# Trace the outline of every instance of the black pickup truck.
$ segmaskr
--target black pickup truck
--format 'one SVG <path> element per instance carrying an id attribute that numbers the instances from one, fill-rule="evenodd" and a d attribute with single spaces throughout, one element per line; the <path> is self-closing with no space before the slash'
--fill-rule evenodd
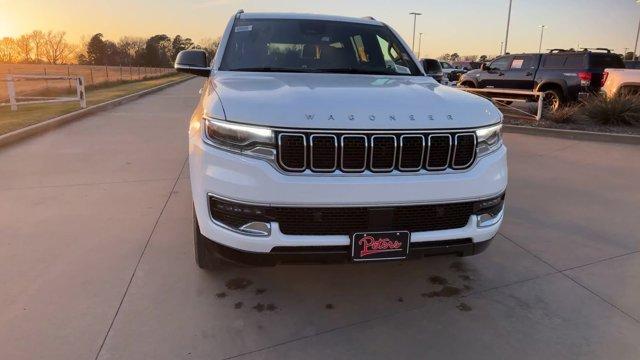
<path id="1" fill-rule="evenodd" d="M 544 102 L 547 109 L 554 110 L 568 102 L 575 101 L 584 95 L 598 92 L 601 86 L 604 69 L 609 68 L 624 68 L 625 66 L 621 57 L 607 49 L 583 50 L 579 51 L 555 49 L 548 53 L 510 54 L 499 57 L 487 64 L 483 64 L 480 69 L 470 71 L 463 75 L 457 85 L 463 87 L 486 88 L 523 89 L 544 92 Z"/>

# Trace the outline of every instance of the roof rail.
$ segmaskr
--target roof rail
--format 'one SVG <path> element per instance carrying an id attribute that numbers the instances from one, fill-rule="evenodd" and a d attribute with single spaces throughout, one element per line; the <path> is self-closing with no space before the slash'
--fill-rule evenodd
<path id="1" fill-rule="evenodd" d="M 376 19 L 372 16 L 365 16 L 361 18 L 366 19 L 373 20 L 375 21 Z"/>
<path id="2" fill-rule="evenodd" d="M 583 51 L 602 51 L 607 53 L 611 53 L 612 51 L 610 49 L 606 48 L 582 48 Z"/>
<path id="3" fill-rule="evenodd" d="M 235 15 L 236 19 L 237 18 L 242 14 L 244 13 L 244 10 L 242 9 L 238 9 Z"/>

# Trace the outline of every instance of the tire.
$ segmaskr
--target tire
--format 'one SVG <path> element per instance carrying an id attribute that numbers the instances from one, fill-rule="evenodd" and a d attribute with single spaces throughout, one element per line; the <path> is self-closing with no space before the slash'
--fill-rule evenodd
<path id="1" fill-rule="evenodd" d="M 198 221 L 194 208 L 193 215 L 193 222 L 194 226 L 193 230 L 194 234 L 194 242 L 195 262 L 200 269 L 207 270 L 221 270 L 230 266 L 231 264 L 217 255 L 214 250 L 211 241 L 200 232 Z"/>
<path id="2" fill-rule="evenodd" d="M 564 104 L 564 100 L 562 94 L 556 89 L 548 89 L 543 91 L 543 106 L 545 111 L 552 112 L 556 111 Z"/>
<path id="3" fill-rule="evenodd" d="M 459 86 L 465 88 L 476 88 L 476 86 L 471 82 L 466 81 L 462 83 L 461 82 Z"/>

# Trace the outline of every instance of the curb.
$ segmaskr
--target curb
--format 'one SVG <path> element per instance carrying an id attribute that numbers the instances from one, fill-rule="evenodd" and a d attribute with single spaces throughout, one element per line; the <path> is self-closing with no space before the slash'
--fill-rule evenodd
<path id="1" fill-rule="evenodd" d="M 122 104 L 135 100 L 146 95 L 154 93 L 169 87 L 194 78 L 195 77 L 191 76 L 135 93 L 119 98 L 95 105 L 50 119 L 43 122 L 26 127 L 0 136 L 0 147 L 5 146 L 35 135 L 47 132 L 71 122 L 78 120 L 86 116 L 115 107 Z"/>
<path id="2" fill-rule="evenodd" d="M 594 141 L 601 142 L 640 145 L 640 135 L 613 134 L 592 132 L 587 131 L 558 129 L 540 128 L 515 125 L 503 125 L 503 130 L 508 133 L 514 133 L 559 138 L 586 141 Z"/>

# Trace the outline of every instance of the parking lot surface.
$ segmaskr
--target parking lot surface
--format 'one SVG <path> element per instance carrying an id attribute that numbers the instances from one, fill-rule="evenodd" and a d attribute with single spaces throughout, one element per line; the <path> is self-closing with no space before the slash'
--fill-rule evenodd
<path id="1" fill-rule="evenodd" d="M 490 249 L 472 258 L 434 257 L 416 261 L 357 265 L 281 266 L 273 268 L 239 268 L 216 273 L 199 270 L 193 260 L 192 218 L 187 155 L 186 121 L 196 103 L 201 80 L 195 79 L 0 150 L 0 359 L 354 359 L 420 358 L 477 359 L 640 359 L 640 161 L 640 147 L 507 134 L 510 172 L 506 221 Z"/>

